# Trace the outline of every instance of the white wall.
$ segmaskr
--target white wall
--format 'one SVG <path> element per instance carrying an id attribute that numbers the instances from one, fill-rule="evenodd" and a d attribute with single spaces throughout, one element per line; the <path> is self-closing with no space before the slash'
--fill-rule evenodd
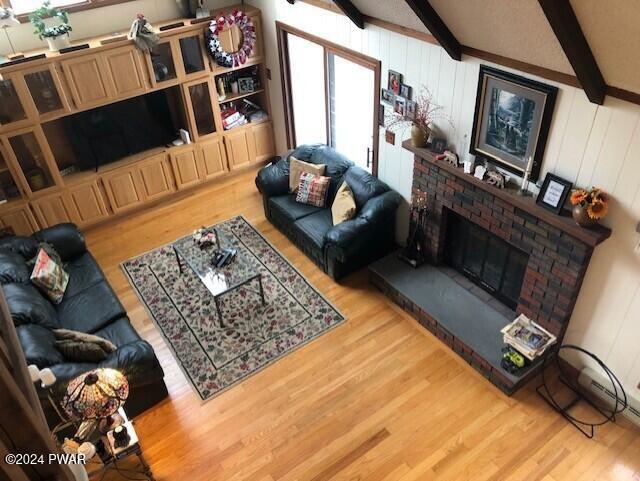
<path id="1" fill-rule="evenodd" d="M 133 21 L 138 13 L 144 13 L 151 23 L 180 18 L 182 14 L 175 0 L 136 0 L 129 2 L 70 14 L 70 23 L 73 29 L 71 36 L 72 41 L 116 32 L 127 33 Z M 34 29 L 28 22 L 21 25 L 8 29 L 7 32 L 17 52 L 46 47 L 44 43 L 33 33 Z M 238 4 L 240 0 L 205 0 L 205 7 L 214 10 L 225 6 Z M 0 32 L 0 56 L 12 52 L 4 32 Z"/>
<path id="2" fill-rule="evenodd" d="M 603 106 L 592 105 L 581 90 L 515 71 L 522 75 L 555 85 L 560 89 L 542 169 L 542 177 L 547 172 L 553 172 L 581 186 L 599 185 L 614 195 L 610 213 L 604 223 L 613 229 L 612 237 L 596 249 L 570 323 L 565 342 L 578 344 L 595 353 L 618 375 L 630 394 L 640 398 L 640 342 L 640 255 L 633 251 L 640 238 L 634 229 L 640 217 L 640 106 L 609 98 Z M 464 134 L 471 132 L 480 61 L 466 56 L 461 63 L 451 60 L 442 48 L 370 25 L 363 31 L 354 26 L 346 17 L 299 2 L 293 6 L 281 0 L 252 0 L 252 4 L 262 9 L 266 50 L 273 80 L 271 85 L 272 107 L 278 147 L 281 151 L 286 148 L 283 107 L 275 31 L 275 19 L 381 60 L 383 80 L 389 68 L 403 73 L 406 83 L 417 89 L 424 83 L 436 96 L 436 100 L 445 107 L 453 119 L 454 128 L 442 125 L 451 144 L 457 147 Z M 411 154 L 400 147 L 401 139 L 409 137 L 407 132 L 397 137 L 395 146 L 387 144 L 381 135 L 379 177 L 409 199 L 412 181 L 413 160 Z"/>

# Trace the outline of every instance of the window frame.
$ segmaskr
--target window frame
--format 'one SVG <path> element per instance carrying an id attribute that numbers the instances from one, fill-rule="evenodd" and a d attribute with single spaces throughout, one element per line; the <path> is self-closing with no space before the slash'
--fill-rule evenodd
<path id="1" fill-rule="evenodd" d="M 69 13 L 72 13 L 89 10 L 129 2 L 135 0 L 85 0 L 75 4 L 59 7 Z M 33 12 L 28 12 L 26 13 L 19 14 L 15 17 L 22 23 L 29 23 L 29 15 Z M 4 7 L 13 8 L 10 0 L 0 0 L 0 4 Z"/>
<path id="2" fill-rule="evenodd" d="M 276 29 L 280 69 L 284 103 L 285 125 L 288 149 L 293 149 L 296 144 L 294 118 L 289 61 L 288 42 L 287 36 L 291 34 L 322 46 L 324 50 L 325 99 L 327 130 L 327 145 L 330 145 L 331 128 L 330 121 L 329 86 L 328 58 L 330 54 L 338 56 L 370 69 L 374 72 L 374 93 L 373 97 L 374 111 L 372 130 L 372 148 L 373 146 L 371 169 L 372 174 L 377 177 L 378 173 L 379 141 L 379 127 L 377 114 L 380 104 L 379 98 L 381 85 L 381 62 L 376 59 L 296 28 L 276 20 Z"/>

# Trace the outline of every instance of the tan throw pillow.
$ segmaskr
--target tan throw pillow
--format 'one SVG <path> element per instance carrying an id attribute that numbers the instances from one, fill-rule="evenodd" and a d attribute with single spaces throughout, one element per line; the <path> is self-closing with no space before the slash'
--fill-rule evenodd
<path id="1" fill-rule="evenodd" d="M 351 219 L 356 215 L 356 205 L 352 190 L 345 180 L 338 190 L 331 208 L 333 224 L 334 226 Z"/>
<path id="2" fill-rule="evenodd" d="M 326 168 L 326 164 L 313 164 L 301 161 L 292 156 L 290 158 L 290 168 L 289 189 L 291 193 L 295 193 L 298 188 L 301 174 L 305 172 L 320 176 L 323 176 Z"/>
<path id="3" fill-rule="evenodd" d="M 53 332 L 57 340 L 69 340 L 95 344 L 97 345 L 108 354 L 116 351 L 117 347 L 110 341 L 99 336 L 78 331 L 66 329 L 54 329 Z"/>

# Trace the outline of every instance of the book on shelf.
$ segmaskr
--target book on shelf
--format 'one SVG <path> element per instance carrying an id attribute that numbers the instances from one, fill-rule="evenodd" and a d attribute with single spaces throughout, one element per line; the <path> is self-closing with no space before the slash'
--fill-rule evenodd
<path id="1" fill-rule="evenodd" d="M 543 354 L 551 345 L 555 344 L 557 337 L 523 314 L 520 314 L 513 322 L 504 327 L 501 331 L 504 343 L 509 345 L 515 349 L 527 358 L 532 361 Z"/>
<path id="2" fill-rule="evenodd" d="M 229 130 L 233 128 L 238 126 L 247 124 L 248 123 L 247 119 L 243 116 L 241 118 L 229 124 L 224 126 L 224 130 Z"/>
<path id="3" fill-rule="evenodd" d="M 242 114 L 234 110 L 235 111 L 227 111 L 226 115 L 224 111 L 222 114 L 223 124 L 224 125 L 230 124 L 236 121 L 240 118 Z"/>

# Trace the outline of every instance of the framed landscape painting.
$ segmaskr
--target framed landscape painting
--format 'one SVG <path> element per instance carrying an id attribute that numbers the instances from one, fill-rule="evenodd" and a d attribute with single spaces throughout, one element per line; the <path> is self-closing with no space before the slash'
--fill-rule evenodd
<path id="1" fill-rule="evenodd" d="M 524 174 L 529 158 L 534 158 L 530 179 L 536 182 L 538 178 L 557 94 L 558 88 L 482 65 L 480 69 L 470 152 L 475 155 L 486 158 L 509 171 L 518 175 Z"/>

